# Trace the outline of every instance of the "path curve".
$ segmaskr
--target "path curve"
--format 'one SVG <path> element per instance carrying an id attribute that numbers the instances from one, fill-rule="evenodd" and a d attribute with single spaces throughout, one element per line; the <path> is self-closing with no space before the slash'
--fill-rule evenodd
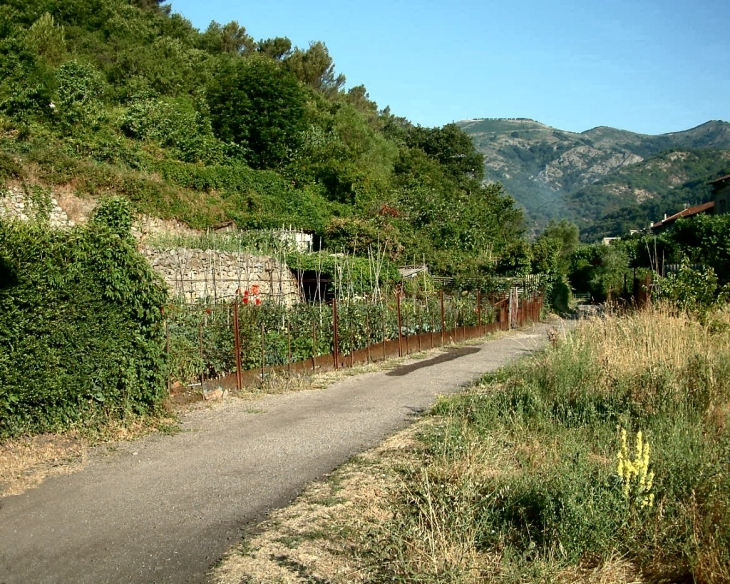
<path id="1" fill-rule="evenodd" d="M 73 475 L 51 478 L 36 489 L 18 496 L 0 498 L 0 584 L 57 583 L 205 583 L 207 570 L 239 539 L 245 528 L 263 519 L 268 511 L 288 504 L 305 486 L 403 427 L 431 405 L 437 395 L 455 392 L 481 374 L 541 347 L 547 340 L 547 324 L 541 324 L 463 349 L 440 350 L 425 360 L 409 362 L 393 370 L 368 373 L 344 379 L 325 389 L 269 396 L 253 401 L 232 399 L 184 415 L 182 422 L 183 431 L 173 436 L 154 435 L 133 443 L 122 444 L 110 455 L 93 457 L 83 470 Z"/>

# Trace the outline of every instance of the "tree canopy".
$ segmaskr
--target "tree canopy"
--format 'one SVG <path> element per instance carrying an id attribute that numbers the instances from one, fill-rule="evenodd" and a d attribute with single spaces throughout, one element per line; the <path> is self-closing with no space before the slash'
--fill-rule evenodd
<path id="1" fill-rule="evenodd" d="M 160 0 L 5 0 L 0 7 L 0 180 L 23 180 L 31 175 L 47 187 L 73 185 L 79 195 L 97 197 L 112 191 L 129 199 L 137 211 L 184 221 L 197 228 L 233 218 L 240 227 L 274 227 L 283 223 L 317 232 L 331 250 L 367 253 L 367 245 L 385 245 L 396 262 L 423 258 L 443 274 L 490 272 L 498 256 L 509 253 L 521 236 L 521 213 L 499 185 L 482 185 L 482 160 L 468 136 L 453 123 L 439 128 L 423 128 L 378 107 L 363 84 L 348 88 L 325 43 L 317 40 L 302 49 L 283 36 L 257 40 L 241 22 L 212 23 L 202 32 Z"/>

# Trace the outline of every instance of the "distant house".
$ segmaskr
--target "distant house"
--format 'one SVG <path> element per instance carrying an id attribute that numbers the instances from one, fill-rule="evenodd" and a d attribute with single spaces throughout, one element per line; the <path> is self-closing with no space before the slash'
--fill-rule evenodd
<path id="1" fill-rule="evenodd" d="M 712 181 L 709 183 L 712 187 L 713 191 L 713 201 L 715 204 L 714 213 L 719 215 L 723 214 L 727 214 L 730 208 L 730 174 L 728 174 Z"/>
<path id="2" fill-rule="evenodd" d="M 662 231 L 668 227 L 678 219 L 682 218 L 686 218 L 700 214 L 713 214 L 715 205 L 715 201 L 710 201 L 710 202 L 686 208 L 683 210 L 668 217 L 665 215 L 664 219 L 660 221 L 651 224 L 650 229 L 653 231 Z"/>
<path id="3" fill-rule="evenodd" d="M 662 231 L 670 226 L 679 218 L 686 218 L 700 214 L 707 214 L 716 215 L 727 214 L 730 208 L 730 174 L 719 177 L 709 182 L 712 188 L 713 200 L 709 202 L 687 208 L 670 216 L 665 215 L 663 220 L 651 224 L 650 229 L 655 232 Z"/>

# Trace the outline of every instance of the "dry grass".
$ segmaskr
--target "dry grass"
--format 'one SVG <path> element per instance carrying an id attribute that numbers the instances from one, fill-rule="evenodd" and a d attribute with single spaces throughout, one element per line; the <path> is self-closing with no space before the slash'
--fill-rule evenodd
<path id="1" fill-rule="evenodd" d="M 563 584 L 641 584 L 646 581 L 632 563 L 624 558 L 611 558 L 607 561 L 602 563 L 598 566 L 585 566 L 572 568 L 561 571 L 556 577 L 556 581 Z"/>
<path id="2" fill-rule="evenodd" d="M 715 333 L 718 328 L 730 327 L 730 310 L 715 313 L 715 327 L 704 326 L 687 315 L 665 306 L 658 307 L 618 318 L 593 319 L 581 321 L 574 334 L 566 339 L 575 354 L 589 353 L 594 362 L 601 364 L 606 387 L 616 378 L 631 378 L 641 374 L 685 370 L 696 358 L 702 358 L 709 363 L 713 363 L 717 357 L 730 354 L 730 335 Z M 562 354 L 556 353 L 555 358 L 561 358 Z"/>
<path id="3" fill-rule="evenodd" d="M 175 427 L 176 419 L 169 417 L 151 419 L 134 419 L 123 423 L 117 421 L 91 433 L 81 433 L 77 431 L 71 431 L 61 434 L 47 434 L 21 437 L 0 442 L 0 497 L 20 494 L 39 485 L 49 477 L 71 474 L 83 468 L 93 447 L 103 444 L 125 441 L 132 441 L 157 431 L 167 431 Z"/>
<path id="4" fill-rule="evenodd" d="M 276 511 L 241 545 L 231 550 L 212 573 L 212 581 L 216 584 L 255 584 L 313 582 L 328 582 L 332 584 L 358 584 L 372 581 L 368 569 L 358 558 L 359 534 L 392 518 L 392 514 L 387 505 L 390 491 L 399 483 L 391 465 L 409 460 L 415 461 L 415 426 L 388 439 L 380 446 L 337 470 L 328 480 L 314 483 L 290 506 Z"/>
<path id="5" fill-rule="evenodd" d="M 24 437 L 0 443 L 0 497 L 19 494 L 38 485 L 48 477 L 72 473 L 83 467 L 87 457 L 88 445 L 87 440 L 73 433 L 63 435 L 48 434 L 30 437 Z"/>

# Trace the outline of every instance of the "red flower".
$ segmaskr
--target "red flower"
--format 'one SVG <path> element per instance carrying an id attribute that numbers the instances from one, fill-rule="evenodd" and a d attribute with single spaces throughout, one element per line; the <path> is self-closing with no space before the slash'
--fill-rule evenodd
<path id="1" fill-rule="evenodd" d="M 251 289 L 254 296 L 255 294 L 255 296 L 259 295 L 259 286 L 258 284 L 254 284 Z"/>
<path id="2" fill-rule="evenodd" d="M 255 300 L 255 304 L 258 305 L 262 304 L 261 303 L 260 297 L 259 299 L 258 296 Z"/>
<path id="3" fill-rule="evenodd" d="M 249 301 L 248 295 L 245 295 L 243 299 L 243 303 L 248 305 Z"/>

